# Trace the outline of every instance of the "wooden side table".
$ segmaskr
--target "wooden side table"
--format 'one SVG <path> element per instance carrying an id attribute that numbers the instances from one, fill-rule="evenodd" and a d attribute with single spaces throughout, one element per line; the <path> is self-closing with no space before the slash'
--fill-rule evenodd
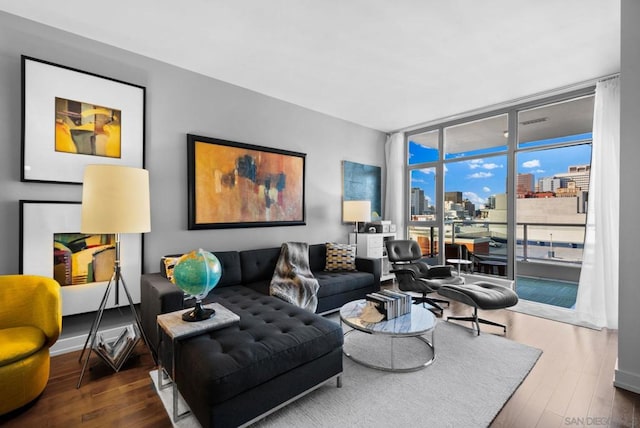
<path id="1" fill-rule="evenodd" d="M 179 349 L 176 345 L 178 341 L 204 333 L 209 331 L 221 329 L 239 323 L 240 317 L 223 306 L 217 303 L 207 304 L 202 307 L 215 310 L 215 315 L 209 319 L 195 322 L 187 322 L 182 319 L 182 314 L 191 309 L 185 309 L 169 313 L 163 314 L 157 316 L 158 335 L 159 339 L 158 344 L 158 389 L 164 389 L 170 385 L 173 389 L 173 421 L 176 422 L 190 413 L 189 410 L 179 415 L 178 410 L 178 392 L 175 365 L 177 358 L 177 350 Z M 163 338 L 162 331 L 172 340 L 171 347 L 173 355 L 170 373 L 166 372 L 162 365 L 161 356 L 161 345 Z M 171 381 L 163 385 L 163 374 L 164 372 Z"/>

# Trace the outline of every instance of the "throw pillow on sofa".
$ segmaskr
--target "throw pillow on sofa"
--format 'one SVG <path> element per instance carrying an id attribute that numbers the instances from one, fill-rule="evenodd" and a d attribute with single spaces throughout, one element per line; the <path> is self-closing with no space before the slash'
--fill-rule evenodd
<path id="1" fill-rule="evenodd" d="M 355 271 L 356 246 L 351 244 L 326 243 L 326 258 L 325 271 Z"/>
<path id="2" fill-rule="evenodd" d="M 176 264 L 179 259 L 180 259 L 181 255 L 169 255 L 162 257 L 162 267 L 161 274 L 174 284 L 175 282 L 173 276 L 173 271 Z"/>

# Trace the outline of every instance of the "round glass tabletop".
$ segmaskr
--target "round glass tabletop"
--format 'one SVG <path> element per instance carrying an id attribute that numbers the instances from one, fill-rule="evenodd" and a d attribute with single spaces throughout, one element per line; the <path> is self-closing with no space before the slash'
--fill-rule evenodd
<path id="1" fill-rule="evenodd" d="M 433 313 L 421 305 L 412 305 L 412 309 L 410 313 L 388 320 L 376 322 L 368 322 L 366 315 L 363 319 L 363 313 L 372 306 L 367 306 L 367 301 L 362 299 L 346 303 L 340 310 L 340 315 L 341 321 L 354 329 L 369 333 L 380 334 L 387 334 L 395 336 L 419 336 L 433 329 L 436 325 L 437 319 Z"/>

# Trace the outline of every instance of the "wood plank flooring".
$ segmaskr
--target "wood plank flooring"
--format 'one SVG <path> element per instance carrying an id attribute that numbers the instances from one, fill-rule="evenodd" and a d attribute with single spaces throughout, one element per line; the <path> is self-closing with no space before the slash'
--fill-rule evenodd
<path id="1" fill-rule="evenodd" d="M 506 310 L 480 312 L 486 318 L 507 324 L 509 338 L 545 351 L 534 368 L 494 420 L 490 427 L 598 427 L 640 427 L 640 395 L 614 388 L 612 384 L 617 354 L 617 331 L 597 331 L 552 321 Z M 41 397 L 26 409 L 0 418 L 0 426 L 23 427 L 171 427 L 170 420 L 154 390 L 148 372 L 155 367 L 149 352 L 139 344 L 135 356 L 116 374 L 92 355 L 92 370 L 86 374 L 80 389 L 75 389 L 82 365 L 78 364 L 79 351 L 54 357 L 51 361 L 51 376 L 47 387 Z M 444 316 L 470 313 L 468 306 L 454 303 Z M 483 325 L 483 334 L 499 333 L 500 329 Z"/>

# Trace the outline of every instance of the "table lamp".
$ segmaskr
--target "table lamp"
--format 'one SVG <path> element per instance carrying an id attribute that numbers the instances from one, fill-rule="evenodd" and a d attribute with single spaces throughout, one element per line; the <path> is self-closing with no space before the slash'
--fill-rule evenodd
<path id="1" fill-rule="evenodd" d="M 94 348 L 97 334 L 112 286 L 115 286 L 115 304 L 119 302 L 119 289 L 121 284 L 125 293 L 139 330 L 148 347 L 148 342 L 132 299 L 121 272 L 120 253 L 120 233 L 142 233 L 150 231 L 150 212 L 149 179 L 148 171 L 143 169 L 123 166 L 103 164 L 99 165 L 88 165 L 84 170 L 81 216 L 81 233 L 92 234 L 115 234 L 115 254 L 114 271 L 108 283 L 96 316 L 84 345 L 79 361 L 81 361 L 88 344 L 90 345 L 77 387 L 79 388 L 91 353 Z"/>
<path id="2" fill-rule="evenodd" d="M 371 202 L 367 200 L 352 200 L 348 201 L 343 201 L 343 222 L 354 222 L 354 232 L 358 234 L 358 222 L 371 222 Z"/>

